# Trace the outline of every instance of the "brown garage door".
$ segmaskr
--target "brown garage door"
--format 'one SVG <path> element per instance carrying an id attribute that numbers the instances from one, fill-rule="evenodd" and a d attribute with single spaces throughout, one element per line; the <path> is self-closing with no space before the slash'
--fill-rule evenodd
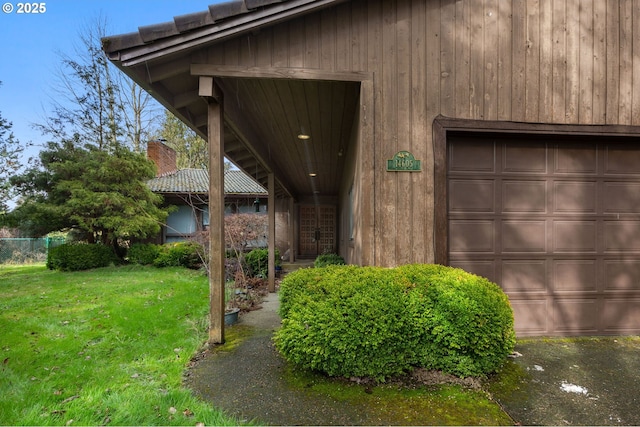
<path id="1" fill-rule="evenodd" d="M 516 330 L 519 336 L 546 335 L 640 334 L 640 144 L 616 139 L 588 139 L 548 137 L 473 137 L 461 136 L 448 139 L 448 215 L 449 263 L 486 277 L 500 285 L 509 295 L 515 314 Z"/>

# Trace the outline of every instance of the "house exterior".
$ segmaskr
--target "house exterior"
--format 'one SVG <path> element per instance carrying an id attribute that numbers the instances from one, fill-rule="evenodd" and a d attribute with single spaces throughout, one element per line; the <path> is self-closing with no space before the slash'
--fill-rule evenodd
<path id="1" fill-rule="evenodd" d="M 149 141 L 147 149 L 148 158 L 156 164 L 157 170 L 156 177 L 146 183 L 152 191 L 163 196 L 165 204 L 175 206 L 176 210 L 170 213 L 157 239 L 157 243 L 167 243 L 192 239 L 209 226 L 209 210 L 208 206 L 209 176 L 207 171 L 203 169 L 178 169 L 176 165 L 176 154 L 174 150 L 166 145 L 161 141 Z M 229 169 L 224 172 L 225 214 L 244 213 L 257 213 L 266 214 L 267 191 L 242 171 L 235 169 Z"/>
<path id="2" fill-rule="evenodd" d="M 104 49 L 113 63 L 152 94 L 210 143 L 213 163 L 211 189 L 219 188 L 223 154 L 244 171 L 252 171 L 269 192 L 269 203 L 288 220 L 279 227 L 294 257 L 312 256 L 323 251 L 336 251 L 352 264 L 388 266 L 410 263 L 452 264 L 487 277 L 507 291 L 514 310 L 518 336 L 639 334 L 640 330 L 640 24 L 640 1 L 628 0 L 245 0 L 213 5 L 166 23 L 139 28 L 135 33 L 104 38 Z"/>

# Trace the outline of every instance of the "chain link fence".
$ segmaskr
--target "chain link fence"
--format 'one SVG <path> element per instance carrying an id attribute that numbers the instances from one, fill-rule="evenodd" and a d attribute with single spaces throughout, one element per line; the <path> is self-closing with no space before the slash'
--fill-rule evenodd
<path id="1" fill-rule="evenodd" d="M 64 238 L 0 238 L 0 264 L 23 264 L 41 262 L 46 262 L 48 249 L 54 247 L 61 245 L 66 242 Z"/>

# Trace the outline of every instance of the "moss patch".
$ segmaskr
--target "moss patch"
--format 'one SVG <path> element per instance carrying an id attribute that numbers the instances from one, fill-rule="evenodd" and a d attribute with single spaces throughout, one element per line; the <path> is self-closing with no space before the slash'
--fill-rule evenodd
<path id="1" fill-rule="evenodd" d="M 484 384 L 484 388 L 497 400 L 508 399 L 511 401 L 525 403 L 528 399 L 528 395 L 527 390 L 528 384 L 531 380 L 531 374 L 521 366 L 512 360 L 508 360 L 498 371 L 487 379 Z"/>
<path id="2" fill-rule="evenodd" d="M 285 378 L 290 387 L 310 397 L 321 395 L 340 401 L 345 401 L 354 406 L 365 406 L 369 409 L 370 417 L 367 424 L 379 424 L 381 420 L 394 425 L 512 425 L 513 421 L 487 393 L 481 390 L 473 390 L 457 384 L 441 384 L 429 386 L 404 386 L 394 383 L 373 384 L 369 383 L 358 383 L 341 378 L 331 378 L 319 373 L 292 367 L 288 367 Z"/>

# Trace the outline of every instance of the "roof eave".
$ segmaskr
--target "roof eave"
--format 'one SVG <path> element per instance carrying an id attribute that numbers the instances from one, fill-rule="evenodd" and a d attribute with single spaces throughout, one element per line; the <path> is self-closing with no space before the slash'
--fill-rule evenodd
<path id="1" fill-rule="evenodd" d="M 124 67 L 133 66 L 165 56 L 193 49 L 207 43 L 213 43 L 248 32 L 254 32 L 265 26 L 288 20 L 296 16 L 316 11 L 329 6 L 344 2 L 349 0 L 293 0 L 281 3 L 277 3 L 261 8 L 226 17 L 212 23 L 203 17 L 199 18 L 203 24 L 202 28 L 184 23 L 186 16 L 201 16 L 198 13 L 175 18 L 174 22 L 169 22 L 153 26 L 143 27 L 136 33 L 106 37 L 102 39 L 103 48 L 111 61 L 118 62 Z M 156 38 L 151 34 L 155 32 Z"/>

